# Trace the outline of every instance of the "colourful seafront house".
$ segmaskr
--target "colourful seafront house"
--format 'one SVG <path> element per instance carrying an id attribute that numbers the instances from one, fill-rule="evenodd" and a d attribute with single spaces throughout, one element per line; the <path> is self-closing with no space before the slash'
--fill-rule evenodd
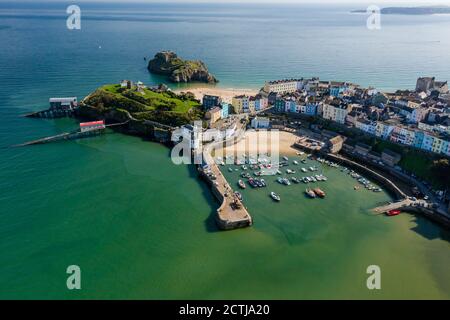
<path id="1" fill-rule="evenodd" d="M 264 91 L 268 93 L 272 92 L 285 94 L 283 93 L 291 93 L 295 92 L 299 89 L 300 89 L 303 83 L 303 79 L 287 79 L 283 80 L 271 81 L 265 83 L 264 90 Z"/>
<path id="2" fill-rule="evenodd" d="M 236 96 L 232 98 L 232 105 L 235 113 L 248 113 L 249 111 L 250 100 L 249 96 L 245 95 L 239 95 L 241 96 Z"/>
<path id="3" fill-rule="evenodd" d="M 251 122 L 251 127 L 255 129 L 268 129 L 270 126 L 270 121 L 268 118 L 262 117 L 255 117 Z"/>
<path id="4" fill-rule="evenodd" d="M 204 95 L 202 101 L 202 103 L 204 110 L 208 110 L 210 109 L 221 105 L 222 101 L 221 97 L 217 96 L 209 95 Z"/>
<path id="5" fill-rule="evenodd" d="M 259 94 L 255 96 L 254 109 L 256 111 L 260 111 L 266 109 L 268 106 L 268 99 Z"/>
<path id="6" fill-rule="evenodd" d="M 221 103 L 221 118 L 224 119 L 228 117 L 229 115 L 230 109 L 230 105 L 227 103 Z"/>
<path id="7" fill-rule="evenodd" d="M 345 122 L 347 115 L 351 110 L 351 106 L 344 104 L 335 105 L 331 104 L 324 104 L 323 107 L 323 118 L 326 119 L 337 122 L 341 124 L 345 124 Z"/>
<path id="8" fill-rule="evenodd" d="M 286 101 L 280 97 L 276 99 L 275 104 L 275 108 L 277 112 L 285 112 L 287 111 L 286 106 Z"/>
<path id="9" fill-rule="evenodd" d="M 313 116 L 317 114 L 317 110 L 318 106 L 316 103 L 307 103 L 305 107 L 305 112 L 304 112 L 306 115 Z"/>
<path id="10" fill-rule="evenodd" d="M 222 109 L 219 107 L 214 107 L 206 112 L 205 116 L 209 121 L 210 125 L 215 123 L 216 122 L 221 119 Z"/>
<path id="11" fill-rule="evenodd" d="M 330 89 L 330 96 L 337 97 L 340 95 L 340 88 L 336 86 L 332 87 Z"/>
<path id="12" fill-rule="evenodd" d="M 423 149 L 423 146 L 425 134 L 423 131 L 416 131 L 415 133 L 415 137 L 413 146 L 420 149 Z"/>

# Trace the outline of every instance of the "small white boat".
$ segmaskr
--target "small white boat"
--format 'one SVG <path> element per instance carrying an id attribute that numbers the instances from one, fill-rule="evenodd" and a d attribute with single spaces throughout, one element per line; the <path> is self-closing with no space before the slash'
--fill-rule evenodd
<path id="1" fill-rule="evenodd" d="M 279 202 L 281 200 L 280 196 L 275 193 L 276 192 L 271 192 L 270 195 L 273 200 L 277 202 Z"/>
<path id="2" fill-rule="evenodd" d="M 310 189 L 306 189 L 305 192 L 306 195 L 310 198 L 316 198 L 316 196 L 315 192 Z"/>
<path id="3" fill-rule="evenodd" d="M 283 159 L 286 161 L 290 160 L 287 158 L 289 157 L 284 156 L 283 155 Z"/>
<path id="4" fill-rule="evenodd" d="M 305 168 L 301 168 L 301 171 L 305 173 L 307 172 L 307 169 Z"/>
<path id="5" fill-rule="evenodd" d="M 294 165 L 298 165 L 299 164 L 298 161 L 294 160 L 293 163 Z"/>

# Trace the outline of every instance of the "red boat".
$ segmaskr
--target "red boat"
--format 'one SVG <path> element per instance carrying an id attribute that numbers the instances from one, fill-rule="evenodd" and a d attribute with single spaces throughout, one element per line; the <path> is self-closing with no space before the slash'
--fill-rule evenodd
<path id="1" fill-rule="evenodd" d="M 391 210 L 386 213 L 388 217 L 389 216 L 395 216 L 400 214 L 402 212 L 399 210 Z"/>

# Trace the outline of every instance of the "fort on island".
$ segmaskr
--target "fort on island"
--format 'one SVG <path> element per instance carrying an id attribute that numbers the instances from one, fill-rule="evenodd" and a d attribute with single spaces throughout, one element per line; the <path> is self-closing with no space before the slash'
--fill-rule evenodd
<path id="1" fill-rule="evenodd" d="M 227 230 L 251 226 L 254 222 L 237 188 L 233 188 L 221 171 L 221 162 L 214 158 L 212 150 L 223 147 L 235 146 L 247 140 L 246 128 L 262 132 L 280 130 L 290 137 L 280 142 L 299 153 L 341 167 L 356 176 L 362 175 L 371 179 L 391 194 L 396 201 L 374 209 L 374 213 L 383 213 L 399 210 L 418 212 L 444 225 L 449 226 L 450 152 L 450 95 L 447 81 L 437 81 L 434 77 L 418 78 L 415 90 L 398 90 L 394 92 L 382 92 L 373 87 L 365 88 L 353 83 L 341 81 L 325 81 L 315 77 L 310 79 L 300 78 L 266 82 L 260 91 L 250 95 L 242 92 L 227 97 L 208 93 L 174 92 L 165 85 L 148 87 L 139 81 L 123 80 L 119 83 L 100 87 L 79 102 L 76 97 L 49 99 L 49 109 L 26 115 L 30 117 L 52 118 L 70 116 L 92 120 L 80 124 L 80 129 L 60 135 L 36 140 L 22 145 L 57 141 L 69 138 L 80 138 L 104 131 L 109 126 L 122 132 L 141 136 L 170 145 L 176 144 L 182 139 L 188 139 L 194 155 L 200 151 L 204 163 L 198 166 L 199 175 L 207 182 L 220 205 L 217 211 L 216 222 L 220 229 Z M 279 173 L 284 161 L 268 165 L 257 159 L 234 159 L 236 164 L 255 169 L 254 176 L 265 166 L 275 166 Z M 263 177 L 252 177 L 243 171 L 239 187 L 247 183 L 252 187 L 266 186 Z M 202 142 L 203 149 L 198 151 L 199 142 L 194 133 L 194 121 L 201 121 Z M 154 58 L 161 60 L 158 66 L 178 58 L 171 53 L 164 53 Z M 281 198 L 271 192 L 271 198 L 279 202 Z M 155 70 L 156 60 L 150 63 Z M 280 178 L 281 183 L 287 182 Z"/>

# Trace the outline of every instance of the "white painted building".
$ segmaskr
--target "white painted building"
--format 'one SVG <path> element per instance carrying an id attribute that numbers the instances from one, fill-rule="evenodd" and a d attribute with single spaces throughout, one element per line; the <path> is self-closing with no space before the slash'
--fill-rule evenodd
<path id="1" fill-rule="evenodd" d="M 266 129 L 270 127 L 270 121 L 268 118 L 262 117 L 255 117 L 251 122 L 251 127 L 255 129 Z"/>
<path id="2" fill-rule="evenodd" d="M 264 87 L 264 91 L 268 92 L 285 93 L 290 93 L 295 92 L 301 87 L 303 87 L 303 80 L 299 79 L 290 79 L 286 80 L 282 80 L 266 82 L 265 86 Z"/>

